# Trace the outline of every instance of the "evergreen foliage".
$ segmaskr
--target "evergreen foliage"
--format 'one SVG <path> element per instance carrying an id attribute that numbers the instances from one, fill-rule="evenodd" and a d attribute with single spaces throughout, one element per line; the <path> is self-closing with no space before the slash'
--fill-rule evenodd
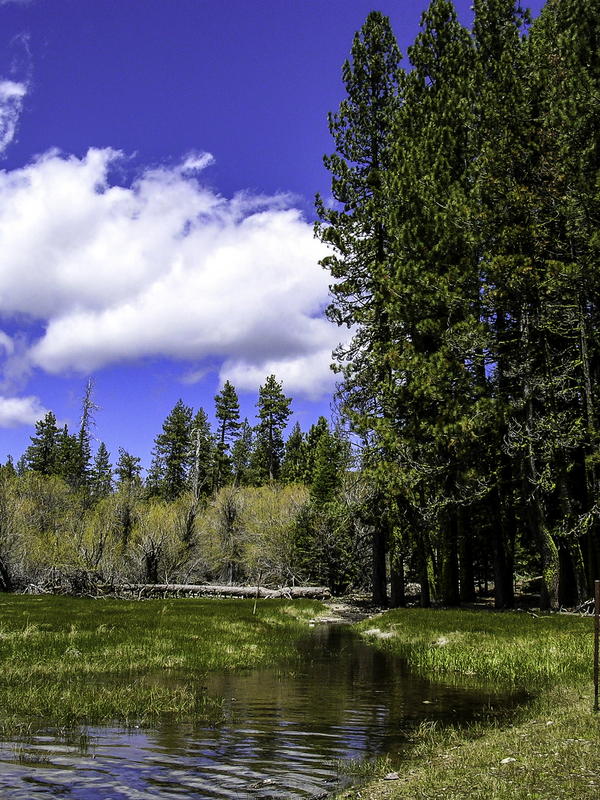
<path id="1" fill-rule="evenodd" d="M 283 431 L 292 412 L 290 408 L 291 399 L 285 396 L 282 389 L 282 383 L 278 383 L 274 375 L 270 375 L 259 389 L 259 399 L 257 404 L 259 423 L 256 430 L 255 458 L 254 460 L 255 468 L 261 478 L 266 473 L 271 482 L 278 476 L 284 451 Z"/>
<path id="2" fill-rule="evenodd" d="M 224 479 L 228 477 L 231 470 L 231 459 L 228 452 L 240 429 L 239 416 L 239 402 L 235 387 L 227 380 L 222 390 L 215 398 L 215 414 L 219 426 L 216 455 L 217 461 L 216 489 L 220 489 Z"/>
<path id="3" fill-rule="evenodd" d="M 474 597 L 475 561 L 492 562 L 497 607 L 511 607 L 516 559 L 533 550 L 543 577 L 542 606 L 557 608 L 561 602 L 582 603 L 599 572 L 596 395 L 598 360 L 598 107 L 599 87 L 598 3 L 550 0 L 529 32 L 530 16 L 511 0 L 476 0 L 472 33 L 462 27 L 450 0 L 432 0 L 422 19 L 420 33 L 408 53 L 413 68 L 404 76 L 397 69 L 399 58 L 387 19 L 373 12 L 353 41 L 352 60 L 344 65 L 347 98 L 328 122 L 338 152 L 324 161 L 332 173 L 332 193 L 338 205 L 329 210 L 317 196 L 317 234 L 334 251 L 322 262 L 335 280 L 329 314 L 336 322 L 355 326 L 351 345 L 334 353 L 341 378 L 339 396 L 342 411 L 363 443 L 362 471 L 373 481 L 374 590 L 381 572 L 382 528 L 393 565 L 408 559 L 416 566 L 425 606 L 432 595 L 448 605 Z"/>
<path id="4" fill-rule="evenodd" d="M 96 500 L 109 497 L 112 492 L 113 474 L 112 466 L 110 462 L 110 456 L 104 442 L 100 442 L 94 460 L 90 475 L 90 486 L 92 497 Z"/>
<path id="5" fill-rule="evenodd" d="M 180 398 L 162 425 L 162 432 L 156 437 L 153 452 L 153 458 L 148 478 L 148 487 L 151 495 L 160 497 L 166 501 L 173 501 L 185 490 L 188 484 L 188 476 L 192 461 L 191 442 L 192 409 L 184 405 Z"/>
<path id="6" fill-rule="evenodd" d="M 25 452 L 24 457 L 27 468 L 43 475 L 49 476 L 57 474 L 60 468 L 59 452 L 60 448 L 60 433 L 56 423 L 56 417 L 50 410 L 44 418 L 35 424 L 35 436 L 30 437 L 32 442 Z"/>

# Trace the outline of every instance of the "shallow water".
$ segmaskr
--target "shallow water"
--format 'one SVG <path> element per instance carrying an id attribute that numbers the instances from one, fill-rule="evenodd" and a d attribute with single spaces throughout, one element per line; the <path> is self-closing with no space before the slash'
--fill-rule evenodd
<path id="1" fill-rule="evenodd" d="M 300 645 L 306 661 L 292 672 L 270 670 L 210 676 L 207 682 L 209 693 L 225 698 L 225 722 L 217 728 L 166 723 L 153 730 L 124 731 L 113 728 L 87 728 L 69 732 L 43 731 L 25 742 L 0 745 L 0 797 L 13 799 L 62 797 L 80 800 L 163 798 L 181 798 L 243 800 L 250 798 L 274 798 L 292 800 L 315 797 L 338 787 L 345 778 L 340 772 L 340 761 L 369 759 L 403 750 L 409 728 L 423 721 L 468 721 L 494 707 L 508 707 L 524 697 L 500 695 L 490 689 L 425 679 L 412 674 L 402 661 L 367 645 L 346 626 L 318 626 L 310 640 Z"/>

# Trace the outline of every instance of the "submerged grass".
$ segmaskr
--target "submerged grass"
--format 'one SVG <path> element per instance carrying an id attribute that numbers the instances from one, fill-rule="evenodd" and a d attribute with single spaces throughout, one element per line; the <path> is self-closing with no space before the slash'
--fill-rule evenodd
<path id="1" fill-rule="evenodd" d="M 164 716 L 217 722 L 221 716 L 221 701 L 207 697 L 203 683 L 204 676 L 211 671 L 236 670 L 288 663 L 297 656 L 292 644 L 306 628 L 305 622 L 319 613 L 323 606 L 315 601 L 295 601 L 292 614 L 287 600 L 260 603 L 254 616 L 252 600 L 157 599 L 144 602 L 44 596 L 3 595 L 0 606 L 0 734 L 8 735 L 33 724 L 71 725 L 85 723 L 149 724 Z"/>
<path id="2" fill-rule="evenodd" d="M 597 800 L 600 796 L 600 716 L 593 712 L 593 619 L 563 615 L 532 615 L 521 612 L 458 611 L 409 609 L 393 611 L 356 626 L 378 646 L 402 655 L 414 669 L 446 681 L 453 675 L 471 675 L 478 680 L 492 681 L 500 687 L 525 689 L 535 694 L 531 702 L 504 718 L 501 722 L 476 723 L 465 728 L 440 727 L 426 721 L 414 732 L 411 749 L 392 758 L 392 780 L 379 780 L 342 793 L 341 797 L 368 800 L 407 800 L 411 798 L 466 800 L 556 800 L 566 798 Z"/>

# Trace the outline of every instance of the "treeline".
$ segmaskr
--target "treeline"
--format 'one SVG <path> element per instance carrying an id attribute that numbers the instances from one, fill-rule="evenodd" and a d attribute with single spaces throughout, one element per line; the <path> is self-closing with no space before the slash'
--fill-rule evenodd
<path id="1" fill-rule="evenodd" d="M 553 609 L 582 602 L 600 575 L 599 501 L 600 269 L 600 2 L 596 0 L 549 0 L 534 23 L 514 0 L 475 0 L 473 29 L 462 27 L 450 0 L 433 0 L 425 13 L 405 70 L 388 19 L 374 11 L 354 40 L 351 59 L 342 70 L 348 97 L 328 120 L 337 151 L 324 160 L 332 175 L 333 206 L 317 197 L 317 235 L 332 251 L 322 262 L 334 279 L 329 317 L 354 331 L 351 343 L 335 353 L 340 403 L 363 447 L 362 468 L 375 487 L 379 512 L 374 538 L 374 590 L 377 601 L 385 602 L 387 550 L 394 580 L 401 587 L 407 565 L 415 565 L 425 606 L 435 597 L 448 605 L 474 599 L 476 567 L 490 562 L 497 607 L 513 606 L 515 571 L 526 567 L 543 575 L 541 606 Z"/>
<path id="2" fill-rule="evenodd" d="M 15 467 L 11 458 L 0 470 L 0 590 L 24 589 L 28 584 L 81 592 L 92 584 L 239 582 L 260 581 L 264 584 L 287 585 L 307 583 L 327 585 L 337 594 L 352 585 L 365 588 L 369 585 L 371 528 L 358 511 L 368 494 L 360 474 L 352 471 L 351 454 L 346 438 L 323 417 L 304 434 L 297 422 L 284 440 L 291 402 L 273 375 L 260 387 L 255 427 L 239 419 L 239 402 L 234 386 L 228 381 L 215 398 L 215 428 L 211 427 L 205 410 L 194 411 L 178 400 L 156 437 L 148 476 L 142 479 L 141 459 L 121 448 L 115 466 L 101 441 L 93 458 L 91 442 L 97 408 L 93 399 L 93 384 L 88 382 L 82 402 L 81 424 L 75 433 L 57 425 L 52 411 L 38 422 L 30 445 Z"/>

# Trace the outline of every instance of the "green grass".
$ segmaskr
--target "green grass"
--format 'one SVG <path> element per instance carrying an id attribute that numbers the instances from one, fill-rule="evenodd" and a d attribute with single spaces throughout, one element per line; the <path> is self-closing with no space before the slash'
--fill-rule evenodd
<path id="1" fill-rule="evenodd" d="M 496 613 L 486 611 L 412 609 L 391 611 L 380 617 L 360 623 L 357 627 L 376 644 L 404 656 L 410 665 L 422 673 L 451 675 L 456 674 L 472 676 L 506 686 L 534 690 L 553 685 L 573 685 L 591 678 L 593 663 L 593 620 L 588 617 L 561 615 L 531 615 L 524 612 Z"/>
<path id="2" fill-rule="evenodd" d="M 252 614 L 253 600 L 155 600 L 143 602 L 43 596 L 3 595 L 0 604 L 0 734 L 33 724 L 69 725 L 83 723 L 147 724 L 167 715 L 179 719 L 214 721 L 221 717 L 221 701 L 207 697 L 202 681 L 207 672 L 234 670 L 289 663 L 297 654 L 291 643 L 308 628 L 302 623 L 323 609 L 316 601 L 270 601 L 259 603 L 256 615 Z"/>
<path id="3" fill-rule="evenodd" d="M 506 613 L 413 609 L 393 611 L 358 626 L 377 645 L 402 655 L 418 672 L 447 679 L 453 675 L 468 675 L 479 681 L 492 681 L 499 687 L 526 689 L 536 694 L 530 703 L 496 721 L 479 722 L 463 728 L 441 727 L 425 722 L 413 733 L 411 749 L 387 761 L 385 769 L 397 771 L 397 780 L 378 780 L 342 793 L 341 797 L 366 800 L 440 800 L 597 800 L 600 796 L 600 716 L 593 711 L 593 619 L 555 614 L 534 616 L 520 612 Z"/>

